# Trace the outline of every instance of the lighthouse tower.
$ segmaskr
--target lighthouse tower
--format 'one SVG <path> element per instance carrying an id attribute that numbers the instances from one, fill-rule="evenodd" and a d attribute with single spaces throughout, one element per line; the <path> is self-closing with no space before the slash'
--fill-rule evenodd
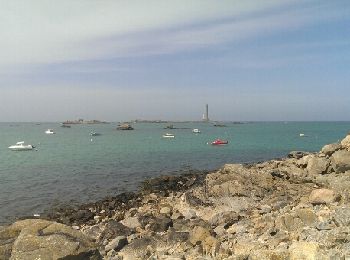
<path id="1" fill-rule="evenodd" d="M 209 120 L 209 119 L 208 104 L 206 104 L 206 105 L 205 109 L 206 107 L 205 114 L 203 114 L 203 121 L 204 121 L 208 122 Z"/>

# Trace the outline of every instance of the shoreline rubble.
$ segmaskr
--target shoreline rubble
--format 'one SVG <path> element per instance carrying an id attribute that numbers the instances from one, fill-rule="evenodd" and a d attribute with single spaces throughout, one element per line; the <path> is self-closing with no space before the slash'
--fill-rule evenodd
<path id="1" fill-rule="evenodd" d="M 18 221 L 7 227 L 0 228 L 0 259 L 33 259 L 39 255 L 45 259 L 57 259 L 45 256 L 52 255 L 74 259 L 170 259 L 175 260 L 186 259 L 230 259 L 234 260 L 249 259 L 253 260 L 306 259 L 347 259 L 350 255 L 350 134 L 338 144 L 325 145 L 320 152 L 312 153 L 298 151 L 290 152 L 286 158 L 248 164 L 227 164 L 217 171 L 211 172 L 193 173 L 177 176 L 163 176 L 145 181 L 139 192 L 129 192 L 77 207 L 59 208 L 46 213 L 41 219 L 24 220 Z M 59 252 L 48 245 L 47 239 L 61 243 L 69 242 L 70 248 Z M 20 258 L 29 252 L 33 258 Z"/>

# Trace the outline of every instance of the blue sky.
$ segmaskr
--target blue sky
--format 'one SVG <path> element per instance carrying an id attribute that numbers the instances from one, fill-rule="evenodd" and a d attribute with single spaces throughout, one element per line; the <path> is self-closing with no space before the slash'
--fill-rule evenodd
<path id="1" fill-rule="evenodd" d="M 0 101 L 0 121 L 59 121 L 78 118 L 97 119 L 112 121 L 135 119 L 194 120 L 201 119 L 205 104 L 209 104 L 211 118 L 217 120 L 267 120 L 350 120 L 350 14 L 350 1 L 279 0 L 223 1 L 206 0 L 152 1 L 100 1 L 94 0 L 58 1 L 15 1 L 3 1 L 0 11 Z"/>

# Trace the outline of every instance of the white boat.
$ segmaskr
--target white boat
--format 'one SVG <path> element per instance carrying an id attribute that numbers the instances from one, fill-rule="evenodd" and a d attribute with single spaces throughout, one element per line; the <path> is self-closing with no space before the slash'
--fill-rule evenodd
<path id="1" fill-rule="evenodd" d="M 170 133 L 167 133 L 162 136 L 164 138 L 175 138 L 175 135 Z"/>
<path id="2" fill-rule="evenodd" d="M 192 132 L 195 133 L 200 133 L 202 132 L 198 129 L 193 129 Z"/>
<path id="3" fill-rule="evenodd" d="M 301 137 L 305 137 L 305 134 L 301 133 L 298 135 Z"/>
<path id="4" fill-rule="evenodd" d="M 47 129 L 45 132 L 45 134 L 54 134 L 56 133 L 52 130 L 54 129 Z"/>
<path id="5" fill-rule="evenodd" d="M 24 141 L 20 141 L 22 142 L 18 142 L 14 145 L 7 147 L 11 150 L 16 151 L 20 151 L 33 150 L 35 147 L 32 145 L 26 145 L 25 146 Z"/>

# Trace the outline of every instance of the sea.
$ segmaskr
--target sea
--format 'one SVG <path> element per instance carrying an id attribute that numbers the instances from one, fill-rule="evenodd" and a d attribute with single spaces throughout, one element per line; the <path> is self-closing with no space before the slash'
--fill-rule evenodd
<path id="1" fill-rule="evenodd" d="M 176 129 L 164 129 L 166 123 L 133 123 L 134 131 L 116 131 L 117 123 L 101 124 L 81 124 L 66 128 L 60 127 L 60 123 L 17 123 L 0 123 L 0 224 L 6 224 L 20 217 L 40 214 L 51 207 L 61 204 L 70 205 L 94 201 L 124 192 L 137 190 L 141 182 L 146 179 L 163 175 L 176 175 L 196 170 L 215 170 L 227 163 L 249 163 L 284 157 L 292 150 L 319 151 L 325 144 L 337 142 L 344 138 L 350 130 L 350 122 L 247 122 L 243 123 L 225 122 L 225 127 L 215 127 L 212 123 L 198 122 L 172 123 Z M 32 151 L 12 151 L 7 148 L 19 141 L 24 141 L 37 147 Z M 213 146 L 209 143 L 218 138 L 230 141 L 227 146 Z M 173 133 L 176 138 L 161 138 L 166 133 Z M 57 134 L 49 135 L 45 134 L 46 129 L 53 129 Z M 200 129 L 200 134 L 191 133 L 194 128 Z M 90 136 L 91 131 L 100 133 L 100 136 Z M 301 133 L 306 136 L 300 138 Z"/>

